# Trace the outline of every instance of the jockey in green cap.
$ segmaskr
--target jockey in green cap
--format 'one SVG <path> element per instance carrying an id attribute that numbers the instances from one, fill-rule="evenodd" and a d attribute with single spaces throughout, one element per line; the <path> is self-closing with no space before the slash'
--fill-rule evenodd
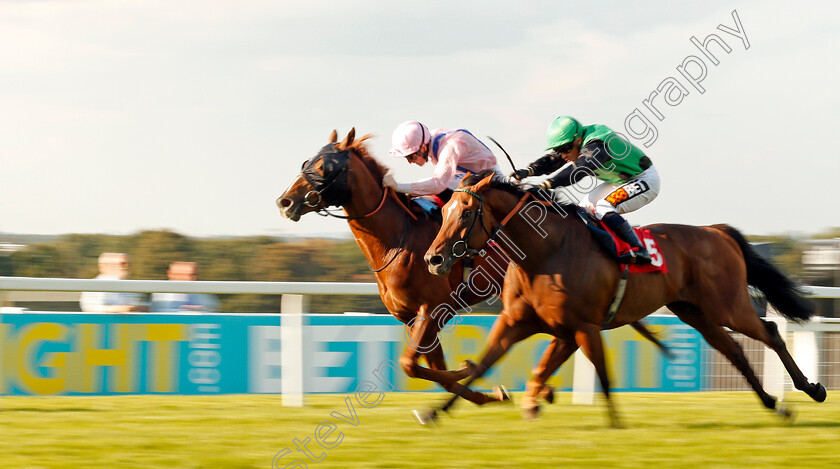
<path id="1" fill-rule="evenodd" d="M 629 224 L 620 214 L 634 211 L 655 199 L 660 189 L 659 175 L 648 157 L 641 151 L 607 126 L 597 124 L 585 126 L 572 117 L 560 116 L 550 124 L 547 134 L 547 154 L 525 168 L 516 171 L 510 176 L 517 180 L 530 176 L 549 174 L 562 167 L 560 171 L 539 184 L 542 189 L 549 190 L 574 184 L 586 176 L 594 176 L 601 181 L 579 204 L 593 214 L 633 248 L 626 258 L 619 260 L 625 263 L 648 264 L 651 260 L 650 255 Z"/>

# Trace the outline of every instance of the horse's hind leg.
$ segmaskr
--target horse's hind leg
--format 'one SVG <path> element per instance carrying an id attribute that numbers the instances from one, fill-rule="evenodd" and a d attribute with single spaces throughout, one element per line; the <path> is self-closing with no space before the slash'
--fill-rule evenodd
<path id="1" fill-rule="evenodd" d="M 739 344 L 733 340 L 722 326 L 714 324 L 703 313 L 700 309 L 693 305 L 685 303 L 669 304 L 668 307 L 684 322 L 699 331 L 710 345 L 720 352 L 738 369 L 761 400 L 764 406 L 785 416 L 789 416 L 784 409 L 777 409 L 776 398 L 768 394 L 763 388 L 761 384 Z"/>
<path id="2" fill-rule="evenodd" d="M 657 346 L 664 355 L 669 358 L 673 358 L 674 356 L 672 352 L 664 343 L 660 341 L 656 335 L 647 328 L 643 322 L 639 321 L 636 321 L 629 324 L 635 330 L 641 335 Z"/>
<path id="3" fill-rule="evenodd" d="M 807 378 L 795 362 L 787 349 L 784 341 L 778 331 L 778 327 L 774 322 L 761 319 L 756 317 L 762 327 L 758 327 L 754 325 L 749 325 L 752 327 L 745 327 L 738 321 L 734 321 L 730 328 L 756 340 L 763 342 L 776 353 L 779 357 L 791 378 L 795 388 L 803 391 L 813 399 L 818 402 L 823 402 L 826 398 L 826 391 L 823 385 L 819 383 L 810 383 Z M 750 307 L 750 314 L 754 314 Z"/>
<path id="4" fill-rule="evenodd" d="M 604 353 L 602 339 L 600 334 L 601 326 L 592 324 L 579 329 L 575 333 L 575 339 L 594 366 L 600 382 L 607 402 L 609 415 L 611 421 L 611 425 L 617 429 L 621 426 L 618 416 L 610 396 L 610 388 L 608 375 Z"/>

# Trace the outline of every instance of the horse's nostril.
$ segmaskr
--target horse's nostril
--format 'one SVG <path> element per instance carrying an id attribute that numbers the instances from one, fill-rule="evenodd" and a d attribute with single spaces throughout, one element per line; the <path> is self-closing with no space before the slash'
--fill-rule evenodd
<path id="1" fill-rule="evenodd" d="M 429 261 L 428 261 L 430 265 L 435 266 L 440 266 L 443 262 L 443 256 L 439 255 L 435 255 L 431 257 L 430 256 Z"/>
<path id="2" fill-rule="evenodd" d="M 278 205 L 283 208 L 287 208 L 291 206 L 292 204 L 293 203 L 291 199 L 287 198 L 283 198 L 279 200 L 278 201 Z"/>

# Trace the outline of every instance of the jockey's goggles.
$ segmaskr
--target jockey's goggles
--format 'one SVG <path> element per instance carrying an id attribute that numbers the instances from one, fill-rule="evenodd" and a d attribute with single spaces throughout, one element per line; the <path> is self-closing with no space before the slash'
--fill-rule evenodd
<path id="1" fill-rule="evenodd" d="M 574 147 L 574 141 L 572 141 L 560 146 L 553 149 L 554 152 L 560 154 L 567 153 L 571 152 Z"/>

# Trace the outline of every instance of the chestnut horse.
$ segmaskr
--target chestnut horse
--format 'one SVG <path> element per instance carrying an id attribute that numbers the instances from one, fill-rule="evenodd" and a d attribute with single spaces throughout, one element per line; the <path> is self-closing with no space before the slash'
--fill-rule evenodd
<path id="1" fill-rule="evenodd" d="M 630 274 L 624 299 L 611 321 L 605 317 L 621 273 L 614 260 L 607 256 L 575 214 L 575 206 L 554 206 L 556 214 L 544 209 L 543 216 L 525 215 L 521 212 L 522 202 L 534 196 L 485 172 L 465 179 L 445 207 L 443 226 L 425 256 L 431 272 L 441 276 L 448 273 L 458 254 L 468 249 L 480 249 L 501 229 L 522 254 L 508 270 L 503 289 L 503 310 L 489 334 L 483 357 L 466 382 L 465 387 L 485 372 L 516 343 L 536 333 L 548 333 L 561 340 L 550 360 L 560 365 L 580 346 L 595 366 L 607 403 L 611 424 L 619 426 L 618 416 L 610 399 L 610 388 L 600 332 L 606 320 L 608 329 L 637 321 L 665 305 L 682 321 L 698 330 L 710 345 L 725 355 L 743 375 L 766 407 L 788 418 L 791 413 L 764 391 L 741 348 L 726 332 L 724 326 L 762 342 L 777 353 L 796 387 L 818 402 L 826 400 L 826 390 L 820 383 L 809 383 L 788 352 L 775 324 L 758 317 L 750 303 L 748 284 L 758 288 L 781 314 L 794 321 L 805 321 L 813 315 L 813 306 L 801 296 L 796 286 L 773 266 L 755 253 L 740 233 L 729 225 L 695 226 L 663 224 L 649 226 L 667 263 L 667 272 Z M 438 412 L 432 411 L 423 419 L 433 420 Z M 454 402 L 455 396 L 441 408 L 446 411 Z"/>
<path id="2" fill-rule="evenodd" d="M 306 213 L 324 211 L 328 205 L 343 207 L 353 234 L 374 272 L 382 300 L 389 312 L 408 327 L 409 343 L 400 359 L 400 365 L 408 376 L 434 381 L 450 391 L 461 391 L 465 398 L 479 405 L 505 399 L 504 393 L 491 396 L 464 388 L 456 382 L 467 377 L 470 370 L 466 367 L 456 371 L 447 371 L 443 353 L 437 335 L 456 310 L 500 294 L 502 281 L 508 262 L 506 256 L 498 249 L 488 249 L 488 256 L 478 259 L 474 273 L 481 272 L 492 280 L 493 288 L 477 288 L 476 283 L 462 284 L 463 267 L 461 262 L 454 265 L 447 276 L 432 275 L 422 258 L 440 227 L 440 223 L 430 219 L 418 219 L 405 208 L 408 200 L 382 188 L 382 177 L 388 171 L 369 155 L 363 143 L 369 136 L 356 139 L 352 129 L 343 142 L 337 142 L 337 133 L 333 132 L 328 143 L 312 158 L 304 162 L 301 173 L 292 184 L 276 201 L 282 215 L 294 221 Z M 557 344 L 551 343 L 535 373 L 549 377 L 558 368 L 547 359 Z M 552 390 L 542 382 L 537 387 L 536 393 L 550 402 L 553 398 Z M 632 324 L 637 331 L 667 352 L 663 346 L 640 324 Z M 421 367 L 417 361 L 422 354 L 431 368 Z"/>

